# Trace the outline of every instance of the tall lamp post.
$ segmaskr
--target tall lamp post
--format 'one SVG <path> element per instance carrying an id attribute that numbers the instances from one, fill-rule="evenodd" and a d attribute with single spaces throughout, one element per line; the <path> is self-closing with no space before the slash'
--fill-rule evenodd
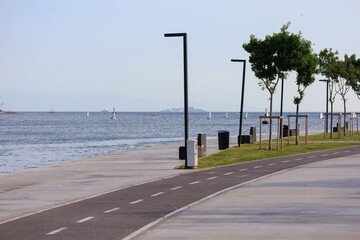
<path id="1" fill-rule="evenodd" d="M 282 78 L 281 85 L 281 99 L 280 112 L 280 116 L 283 116 L 283 96 L 284 82 L 284 78 Z M 284 118 L 280 119 L 280 126 L 283 126 L 283 119 Z M 282 138 L 283 131 L 280 130 L 280 137 Z"/>
<path id="2" fill-rule="evenodd" d="M 187 157 L 187 150 L 188 130 L 188 79 L 187 60 L 187 33 L 166 33 L 165 32 L 164 37 L 183 37 L 183 48 L 184 76 L 184 111 L 185 131 L 185 168 L 189 167 L 188 166 Z"/>
<path id="3" fill-rule="evenodd" d="M 318 81 L 327 82 L 326 89 L 327 89 L 326 93 L 327 91 L 326 96 L 326 121 L 325 119 L 326 123 L 326 133 L 328 133 L 328 110 L 329 94 L 329 80 L 327 79 L 322 79 L 324 80 L 320 80 Z"/>
<path id="4" fill-rule="evenodd" d="M 240 62 L 244 63 L 243 71 L 242 88 L 241 100 L 240 113 L 239 133 L 238 138 L 238 146 L 239 148 L 241 144 L 242 128 L 243 110 L 244 95 L 245 81 L 246 61 L 246 60 L 235 59 L 231 59 L 231 62 Z"/>

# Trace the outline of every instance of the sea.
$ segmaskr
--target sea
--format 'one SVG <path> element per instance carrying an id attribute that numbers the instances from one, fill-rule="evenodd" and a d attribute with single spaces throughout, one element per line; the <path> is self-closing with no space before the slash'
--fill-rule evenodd
<path id="1" fill-rule="evenodd" d="M 102 155 L 117 152 L 165 144 L 184 141 L 184 113 L 169 113 L 161 112 L 154 116 L 147 112 L 121 112 L 117 114 L 118 119 L 111 119 L 112 113 L 104 112 L 90 112 L 88 118 L 86 112 L 57 112 L 53 113 L 43 112 L 19 112 L 15 114 L 0 114 L 0 175 L 62 162 Z M 240 113 L 230 112 L 213 112 L 209 121 L 207 112 L 189 113 L 189 139 L 196 139 L 199 133 L 205 133 L 208 138 L 217 138 L 219 130 L 228 130 L 231 136 L 237 136 L 239 132 Z M 242 128 L 242 134 L 248 134 L 251 126 L 255 126 L 259 136 L 259 116 L 265 114 L 258 112 L 249 112 L 246 119 L 243 119 Z M 309 115 L 309 132 L 316 132 L 324 131 L 324 121 L 319 118 L 318 113 L 300 113 Z M 304 119 L 300 118 L 300 131 L 304 133 Z M 268 125 L 263 125 L 262 130 L 263 135 L 268 133 Z M 295 117 L 291 122 L 291 128 L 295 127 Z M 294 113 L 284 113 L 285 116 Z M 276 123 L 273 128 L 276 132 Z M 287 124 L 286 118 L 283 124 Z"/>

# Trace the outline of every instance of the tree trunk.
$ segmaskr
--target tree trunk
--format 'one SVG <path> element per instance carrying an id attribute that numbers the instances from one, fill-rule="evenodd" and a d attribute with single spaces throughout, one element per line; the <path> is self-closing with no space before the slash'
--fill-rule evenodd
<path id="1" fill-rule="evenodd" d="M 331 118 L 330 133 L 330 138 L 333 138 L 333 114 L 332 116 L 333 112 L 333 102 L 331 102 Z"/>
<path id="2" fill-rule="evenodd" d="M 344 136 L 346 136 L 346 100 L 343 96 L 344 106 Z"/>
<path id="3" fill-rule="evenodd" d="M 272 141 L 271 143 L 272 137 L 272 117 L 271 119 L 272 115 L 272 107 L 273 97 L 273 93 L 270 93 L 270 118 L 269 133 L 269 145 L 268 149 L 271 150 L 272 148 Z"/>
<path id="4" fill-rule="evenodd" d="M 296 113 L 296 145 L 300 144 L 299 143 L 299 137 L 298 135 L 299 131 L 298 127 L 299 113 L 299 104 L 297 104 Z"/>

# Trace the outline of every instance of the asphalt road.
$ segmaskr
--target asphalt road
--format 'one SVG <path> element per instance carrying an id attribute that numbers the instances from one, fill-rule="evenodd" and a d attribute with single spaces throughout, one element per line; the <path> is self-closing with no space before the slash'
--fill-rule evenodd
<path id="1" fill-rule="evenodd" d="M 174 211 L 224 189 L 270 174 L 286 169 L 309 163 L 357 154 L 360 154 L 360 146 L 337 149 L 261 160 L 208 169 L 199 171 L 193 171 L 173 177 L 160 180 L 120 190 L 109 193 L 78 202 L 59 207 L 4 223 L 0 225 L 0 240 L 17 239 L 80 239 L 120 239 L 125 237 L 144 226 Z"/>

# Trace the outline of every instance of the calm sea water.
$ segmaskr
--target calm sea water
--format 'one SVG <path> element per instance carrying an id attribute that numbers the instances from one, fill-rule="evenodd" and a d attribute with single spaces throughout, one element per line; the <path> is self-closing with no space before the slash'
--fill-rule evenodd
<path id="1" fill-rule="evenodd" d="M 15 114 L 0 114 L 0 174 L 12 172 L 67 161 L 106 154 L 121 151 L 169 143 L 184 141 L 184 117 L 182 113 L 159 113 L 154 117 L 147 113 L 119 113 L 116 120 L 111 120 L 111 113 L 94 112 L 87 118 L 85 112 L 73 113 L 37 113 L 22 112 Z M 196 139 L 198 133 L 206 133 L 208 137 L 217 137 L 218 130 L 229 130 L 232 136 L 237 136 L 239 129 L 239 113 L 229 113 L 226 119 L 224 113 L 212 113 L 212 120 L 207 120 L 208 113 L 189 113 L 189 137 Z M 243 134 L 248 134 L 250 126 L 256 126 L 259 134 L 259 116 L 265 113 L 248 113 L 248 118 L 243 120 Z M 322 131 L 324 122 L 317 117 L 318 113 L 305 113 L 310 115 L 310 132 Z M 300 131 L 304 131 L 304 121 L 300 120 Z M 264 126 L 263 134 L 268 132 L 268 127 Z M 293 120 L 292 126 L 296 125 Z"/>

